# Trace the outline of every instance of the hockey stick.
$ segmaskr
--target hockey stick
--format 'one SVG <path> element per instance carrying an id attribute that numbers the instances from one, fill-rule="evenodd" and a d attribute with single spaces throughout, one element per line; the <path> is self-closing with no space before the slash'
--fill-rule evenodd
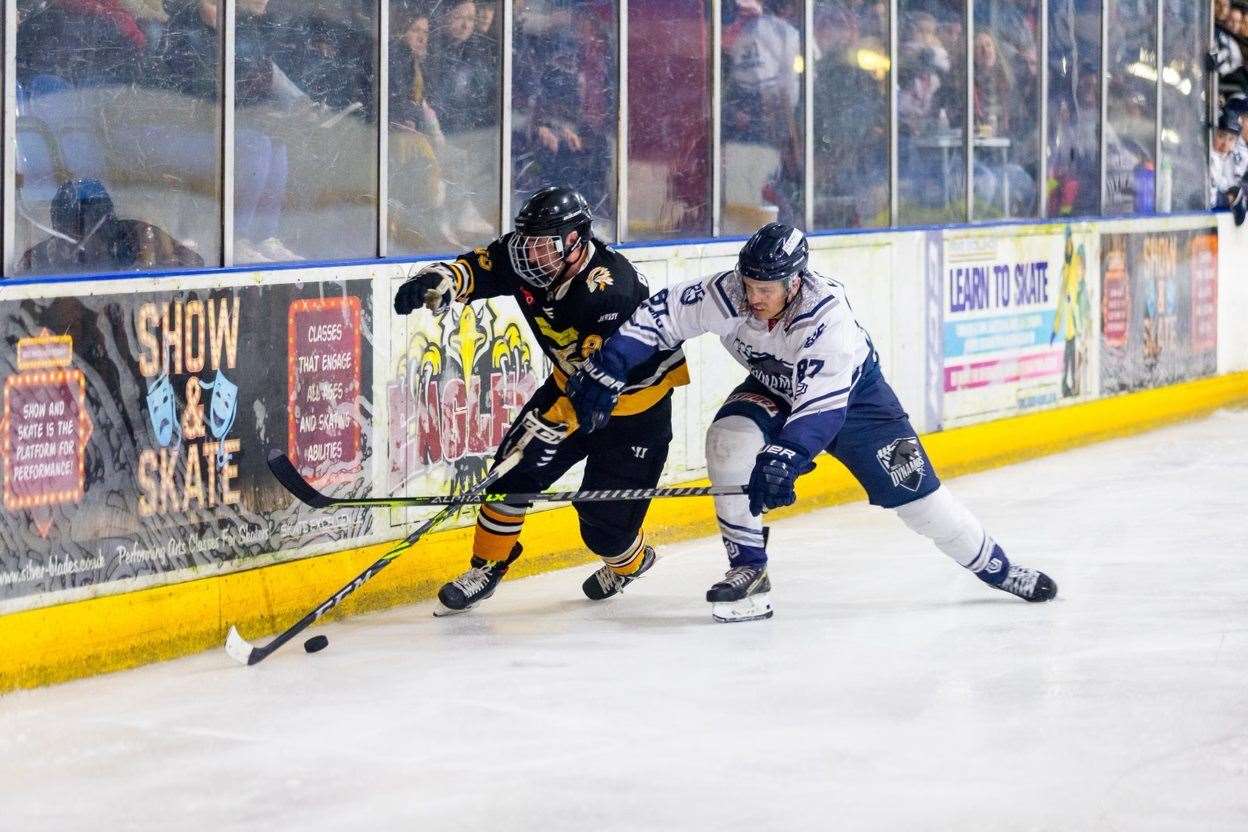
<path id="1" fill-rule="evenodd" d="M 365 570 L 293 625 L 263 646 L 254 646 L 240 635 L 235 627 L 231 626 L 227 637 L 226 650 L 231 657 L 240 663 L 248 666 L 256 664 L 278 649 L 335 607 L 344 599 L 387 566 L 413 545 L 426 533 L 486 489 L 492 483 L 512 469 L 520 460 L 522 453 L 518 450 L 500 462 L 483 480 L 433 516 L 422 523 L 410 534 L 399 542 Z"/>
<path id="2" fill-rule="evenodd" d="M 287 456 L 279 451 L 273 450 L 268 459 L 268 466 L 279 483 L 302 502 L 314 508 L 327 509 L 362 507 L 389 507 L 394 508 L 476 503 L 523 503 L 542 502 L 642 500 L 654 498 L 735 495 L 746 493 L 746 486 L 673 487 L 641 489 L 619 489 L 518 493 L 479 493 L 474 495 L 373 498 L 333 498 L 317 490 L 301 476 Z"/>

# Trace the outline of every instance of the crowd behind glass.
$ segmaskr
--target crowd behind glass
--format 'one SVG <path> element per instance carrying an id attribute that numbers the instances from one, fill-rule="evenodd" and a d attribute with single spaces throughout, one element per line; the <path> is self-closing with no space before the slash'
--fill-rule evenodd
<path id="1" fill-rule="evenodd" d="M 604 240 L 662 240 L 745 234 L 772 218 L 818 230 L 1026 218 L 1169 212 L 1207 208 L 1208 126 L 1206 80 L 1212 8 L 1189 0 L 1037 0 L 805 0 L 627 0 L 625 27 L 609 0 L 436 0 L 388 0 L 384 51 L 379 0 L 234 0 L 232 130 L 225 132 L 222 60 L 228 33 L 224 0 L 17 0 L 15 162 L 6 274 L 84 272 L 357 258 L 442 253 L 480 244 L 505 228 L 503 176 L 513 205 L 548 182 L 570 183 L 589 199 Z M 503 96 L 503 49 L 510 42 L 509 95 Z M 626 90 L 626 129 L 620 130 L 621 90 Z M 385 59 L 385 102 L 377 92 Z"/>

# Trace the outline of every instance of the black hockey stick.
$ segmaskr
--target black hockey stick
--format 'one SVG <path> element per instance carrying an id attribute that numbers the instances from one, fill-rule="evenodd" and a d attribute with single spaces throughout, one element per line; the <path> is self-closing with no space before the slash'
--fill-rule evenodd
<path id="1" fill-rule="evenodd" d="M 413 545 L 432 528 L 450 516 L 514 467 L 520 461 L 521 453 L 517 450 L 500 462 L 483 480 L 433 516 L 422 523 L 410 534 L 399 542 L 365 570 L 293 625 L 263 646 L 254 646 L 240 635 L 235 627 L 231 626 L 227 637 L 226 650 L 231 657 L 240 663 L 248 666 L 256 664 L 278 649 L 335 607 L 344 599 L 387 566 Z"/>
<path id="2" fill-rule="evenodd" d="M 643 489 L 619 489 L 518 493 L 480 493 L 473 495 L 372 498 L 333 498 L 319 491 L 304 479 L 287 456 L 275 450 L 269 454 L 268 464 L 271 471 L 280 484 L 302 502 L 314 508 L 327 509 L 362 507 L 389 507 L 394 508 L 475 503 L 511 503 L 638 500 L 668 497 L 737 495 L 746 493 L 746 486 L 670 487 Z"/>

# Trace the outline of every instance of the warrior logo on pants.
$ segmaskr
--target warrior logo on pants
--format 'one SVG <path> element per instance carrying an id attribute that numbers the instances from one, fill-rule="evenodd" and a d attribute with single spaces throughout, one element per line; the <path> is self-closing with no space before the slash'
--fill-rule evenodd
<path id="1" fill-rule="evenodd" d="M 900 486 L 912 491 L 917 491 L 924 475 L 926 463 L 916 437 L 896 439 L 876 452 L 877 459 L 889 475 L 894 487 Z"/>

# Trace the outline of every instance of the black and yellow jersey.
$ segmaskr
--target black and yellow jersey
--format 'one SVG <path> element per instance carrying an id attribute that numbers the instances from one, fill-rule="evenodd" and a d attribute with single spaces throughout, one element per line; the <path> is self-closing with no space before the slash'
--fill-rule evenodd
<path id="1" fill-rule="evenodd" d="M 580 271 L 571 279 L 543 290 L 532 286 L 514 272 L 507 251 L 510 232 L 486 246 L 464 254 L 450 264 L 454 275 L 456 300 L 464 302 L 507 295 L 514 298 L 530 326 L 540 346 L 553 364 L 553 377 L 561 392 L 569 375 L 631 316 L 633 312 L 651 293 L 640 274 L 626 258 L 595 238 L 590 240 L 591 255 Z M 679 348 L 660 352 L 630 372 L 613 415 L 626 416 L 641 413 L 656 404 L 675 387 L 690 383 L 683 352 Z M 565 422 L 575 423 L 570 404 L 564 397 L 554 416 Z"/>

